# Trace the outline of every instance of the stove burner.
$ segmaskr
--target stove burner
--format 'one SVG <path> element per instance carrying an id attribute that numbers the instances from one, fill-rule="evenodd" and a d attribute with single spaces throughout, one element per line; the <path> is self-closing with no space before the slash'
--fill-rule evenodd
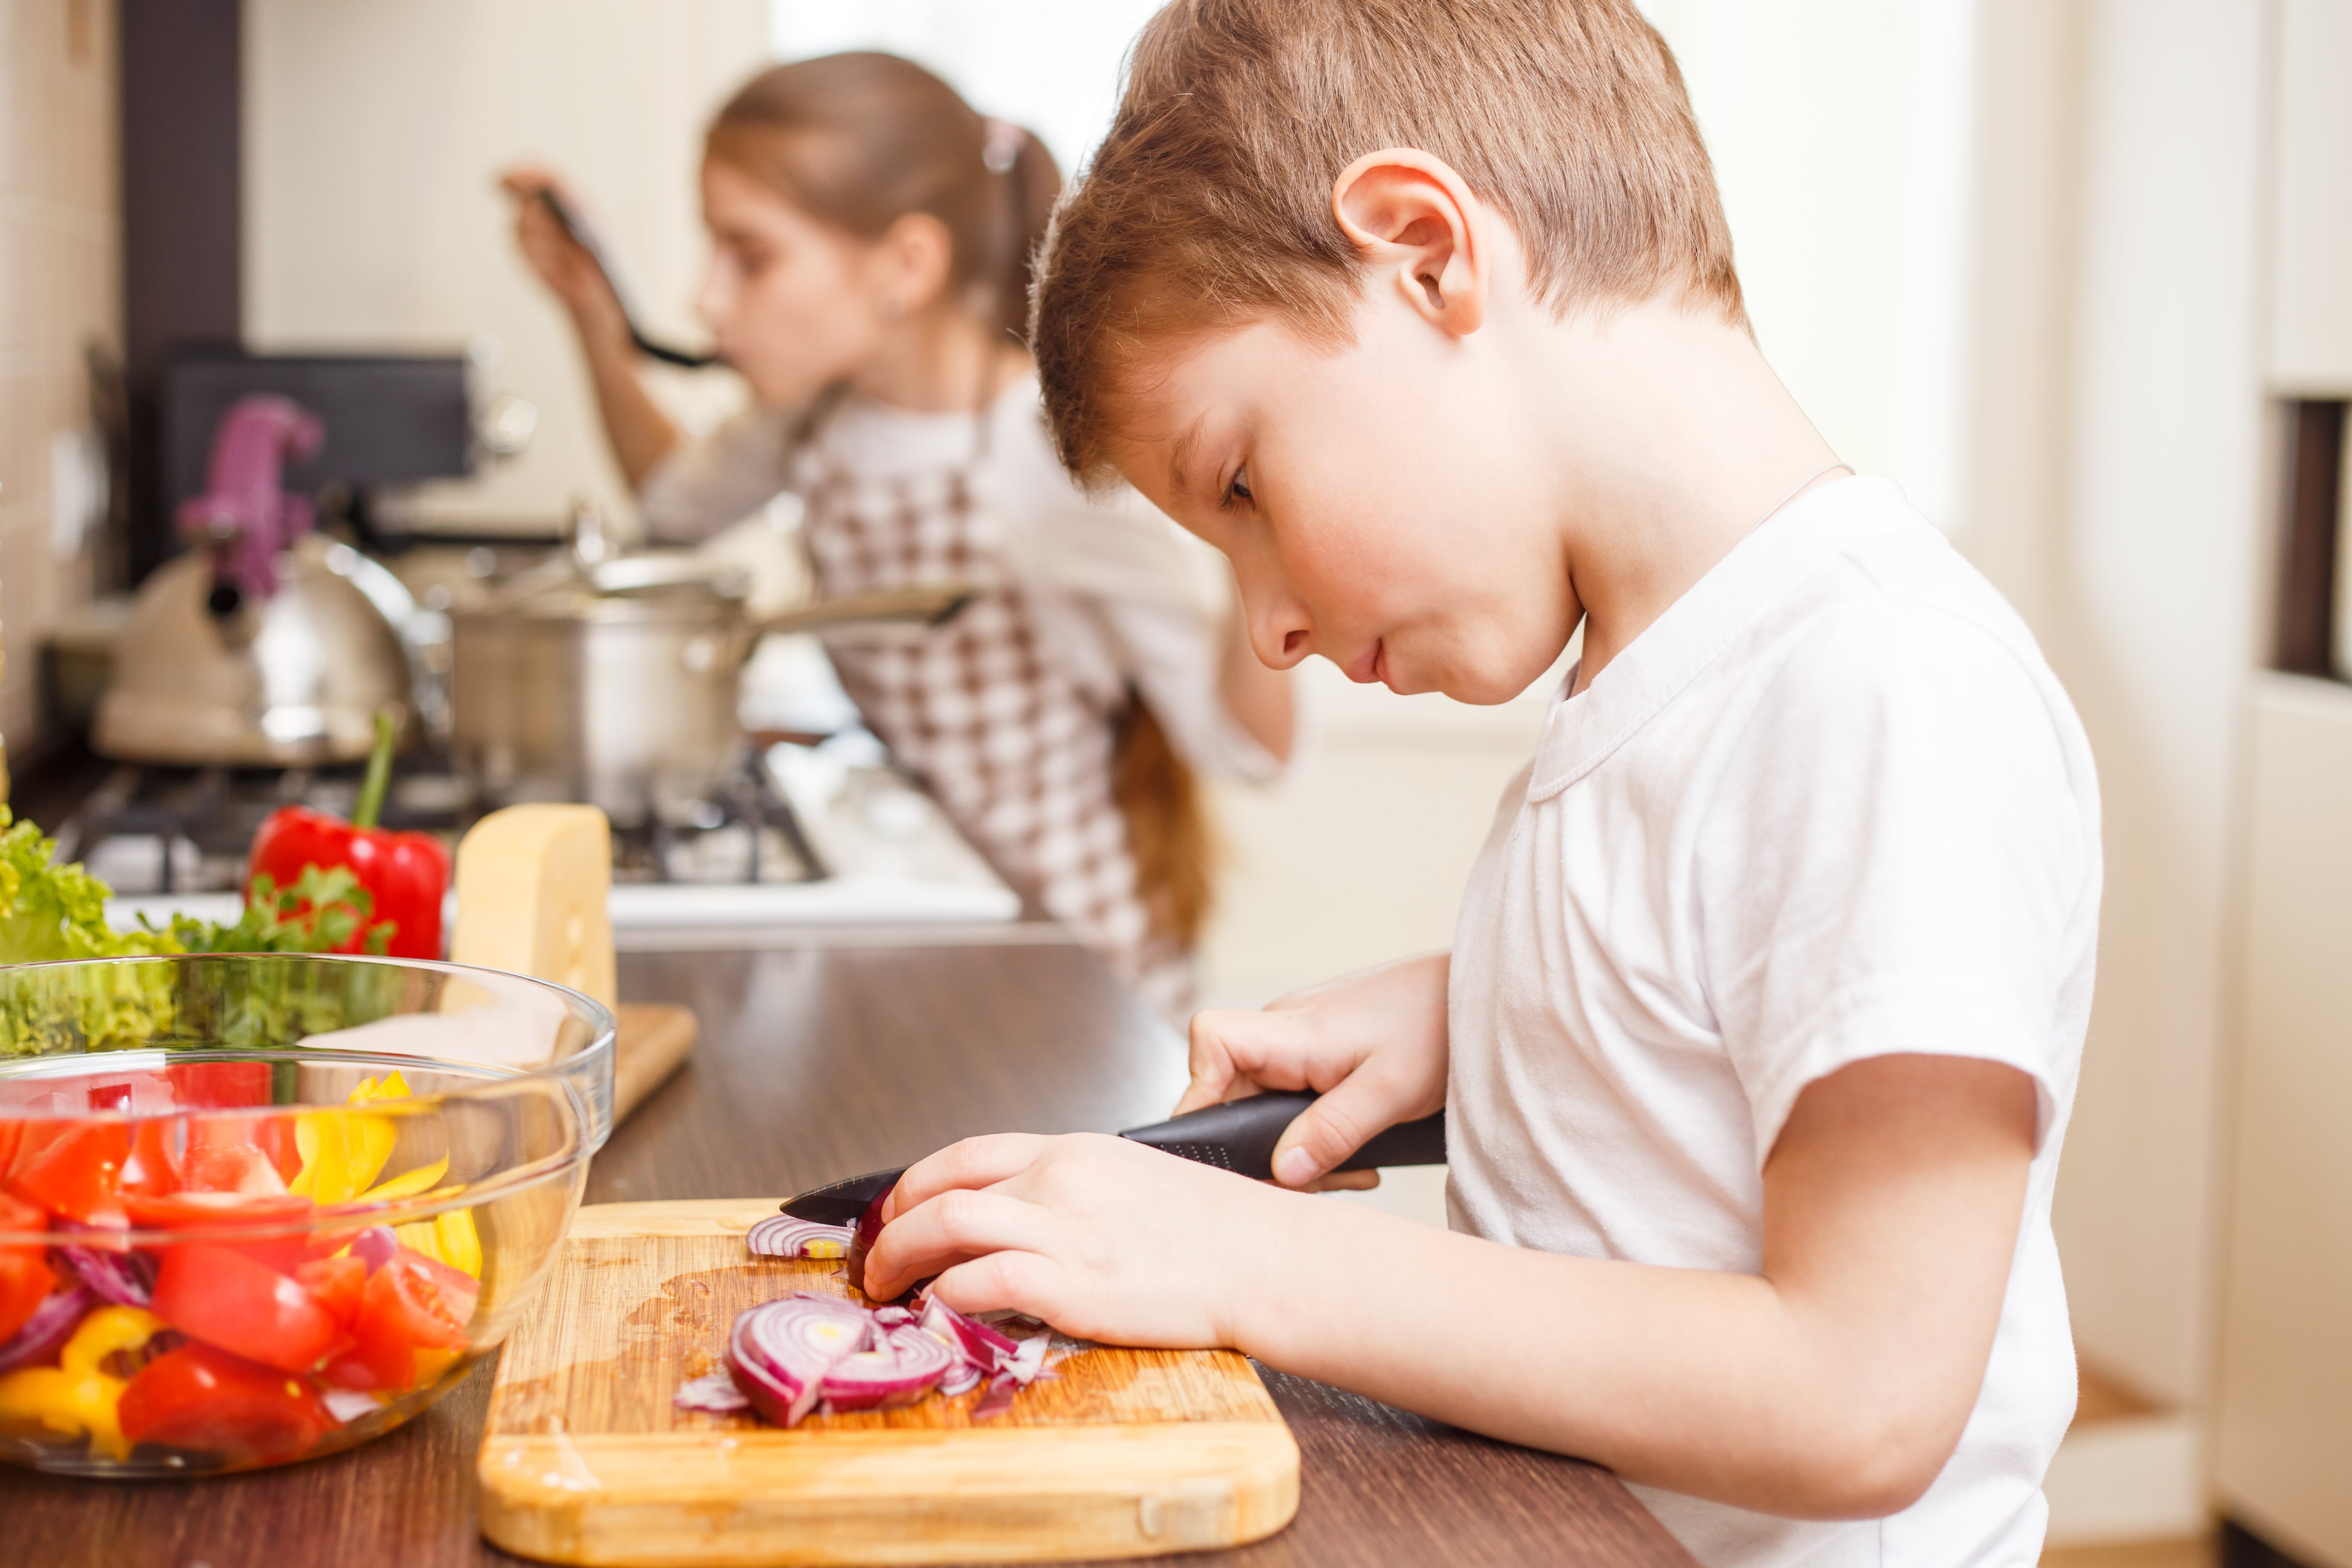
<path id="1" fill-rule="evenodd" d="M 241 888 L 248 847 L 265 816 L 281 805 L 298 804 L 348 816 L 363 771 L 355 766 L 315 769 L 118 767 L 64 820 L 56 835 L 59 860 L 80 860 L 120 896 L 236 891 Z M 615 883 L 770 885 L 814 881 L 828 874 L 755 757 L 728 786 L 713 797 L 677 802 L 644 826 L 613 831 Z M 433 832 L 452 847 L 481 811 L 458 776 L 428 760 L 417 771 L 395 773 L 383 812 L 383 826 Z"/>

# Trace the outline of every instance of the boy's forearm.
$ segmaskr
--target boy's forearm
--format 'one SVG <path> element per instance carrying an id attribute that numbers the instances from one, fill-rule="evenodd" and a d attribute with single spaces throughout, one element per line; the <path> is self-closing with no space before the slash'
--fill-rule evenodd
<path id="1" fill-rule="evenodd" d="M 1902 1507 L 1948 1452 L 1934 1422 L 1921 1423 L 1832 1335 L 1811 1331 L 1770 1282 L 1756 1277 L 1572 1258 L 1488 1243 L 1345 1203 L 1286 1196 L 1278 1243 L 1263 1250 L 1270 1264 L 1239 1311 L 1238 1347 L 1273 1367 L 1325 1381 L 1482 1433 L 1603 1463 L 1628 1479 L 1780 1513 L 1821 1517 L 1867 1516 Z"/>

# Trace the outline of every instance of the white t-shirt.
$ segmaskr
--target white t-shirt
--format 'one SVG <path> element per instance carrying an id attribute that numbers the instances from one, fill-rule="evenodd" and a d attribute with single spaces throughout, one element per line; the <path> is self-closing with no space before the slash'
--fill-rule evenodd
<path id="1" fill-rule="evenodd" d="M 1926 1495 L 1902 1514 L 1866 1522 L 1795 1521 L 1643 1487 L 1635 1489 L 1693 1552 L 1709 1565 L 2033 1564 L 2048 1513 L 2040 1484 L 2075 1405 L 2076 1373 L 2050 1205 L 2092 994 L 2101 857 L 2096 780 L 2080 722 L 2026 628 L 1996 592 L 1882 479 L 1845 479 L 1806 494 L 1750 534 L 1576 695 L 1555 703 L 1532 764 L 1511 787 L 1465 892 L 1450 973 L 1450 1215 L 1454 1228 L 1514 1245 L 1664 1266 L 1753 1273 L 1761 1266 L 1762 1165 L 1801 1089 L 1848 1063 L 1885 1053 L 1927 1053 L 2000 1060 L 2031 1076 L 2040 1108 L 2028 1196 L 1985 1381 L 1956 1452 Z"/>

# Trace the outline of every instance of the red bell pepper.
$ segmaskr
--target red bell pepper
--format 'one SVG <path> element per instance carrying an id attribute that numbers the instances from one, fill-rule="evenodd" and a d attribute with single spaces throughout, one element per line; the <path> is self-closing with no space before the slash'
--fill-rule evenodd
<path id="1" fill-rule="evenodd" d="M 378 716 L 376 746 L 351 823 L 303 806 L 282 807 L 265 819 L 253 842 L 246 879 L 248 899 L 253 898 L 256 879 L 266 875 L 279 892 L 296 886 L 305 867 L 347 868 L 373 900 L 369 920 L 356 923 L 352 936 L 334 952 L 382 951 L 399 957 L 439 959 L 442 949 L 442 907 L 450 872 L 449 854 L 439 840 L 428 833 L 387 831 L 376 827 L 388 782 L 397 724 L 388 714 Z M 388 945 L 371 950 L 368 939 L 390 926 Z"/>

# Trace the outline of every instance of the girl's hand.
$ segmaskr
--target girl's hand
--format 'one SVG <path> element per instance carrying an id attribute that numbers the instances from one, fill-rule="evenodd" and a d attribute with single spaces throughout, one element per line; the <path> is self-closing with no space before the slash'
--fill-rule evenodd
<path id="1" fill-rule="evenodd" d="M 499 187 L 516 202 L 516 245 L 532 271 L 571 312 L 583 335 L 627 333 L 621 308 L 604 272 L 588 251 L 572 237 L 539 194 L 549 189 L 570 197 L 551 170 L 521 164 L 501 174 Z"/>
<path id="2" fill-rule="evenodd" d="M 1276 1148 L 1276 1179 L 1290 1187 L 1307 1187 L 1385 1127 L 1436 1112 L 1444 1105 L 1447 1074 L 1446 953 L 1437 953 L 1382 965 L 1279 998 L 1262 1011 L 1203 1011 L 1191 1024 L 1191 1084 L 1176 1109 L 1179 1114 L 1266 1089 L 1315 1089 L 1323 1097 L 1293 1121 Z"/>
<path id="3" fill-rule="evenodd" d="M 934 1273 L 933 1293 L 960 1311 L 1022 1310 L 1073 1335 L 1111 1342 L 1171 1348 L 1205 1348 L 1234 1344 L 1242 1297 L 1257 1283 L 1306 1199 L 1114 1136 L 1003 1134 L 970 1139 L 935 1153 L 902 1174 L 885 1209 L 886 1224 L 865 1264 L 869 1298 L 887 1300 Z"/>

